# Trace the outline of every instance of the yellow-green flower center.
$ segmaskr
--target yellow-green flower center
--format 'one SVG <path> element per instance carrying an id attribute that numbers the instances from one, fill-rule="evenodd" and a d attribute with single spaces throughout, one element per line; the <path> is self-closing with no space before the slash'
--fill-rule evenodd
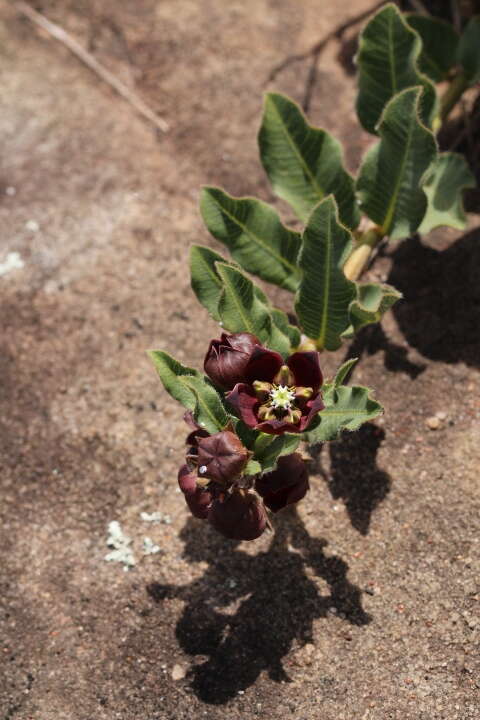
<path id="1" fill-rule="evenodd" d="M 295 399 L 295 392 L 289 386 L 279 385 L 273 385 L 272 391 L 270 389 L 269 395 L 271 402 L 271 406 L 276 409 L 290 410 Z"/>

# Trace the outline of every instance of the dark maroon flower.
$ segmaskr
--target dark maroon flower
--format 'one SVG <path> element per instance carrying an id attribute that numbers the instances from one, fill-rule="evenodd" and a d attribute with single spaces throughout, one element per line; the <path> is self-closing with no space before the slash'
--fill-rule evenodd
<path id="1" fill-rule="evenodd" d="M 207 478 L 225 486 L 231 485 L 234 479 L 242 473 L 248 461 L 249 454 L 238 437 L 232 432 L 226 430 L 198 440 L 198 475 L 202 478 Z"/>
<path id="2" fill-rule="evenodd" d="M 309 488 L 307 467 L 299 454 L 295 453 L 280 458 L 276 469 L 258 478 L 255 483 L 255 489 L 262 498 L 264 503 L 274 514 L 289 504 L 296 503 L 304 497 Z"/>
<path id="3" fill-rule="evenodd" d="M 235 488 L 231 494 L 223 493 L 213 501 L 208 511 L 208 520 L 213 527 L 227 538 L 239 540 L 253 540 L 259 537 L 264 531 L 267 525 L 267 516 L 263 504 L 255 494 L 243 489 Z"/>
<path id="4" fill-rule="evenodd" d="M 245 381 L 245 368 L 255 347 L 260 346 L 260 342 L 254 335 L 247 333 L 237 333 L 229 335 L 222 332 L 221 340 L 211 340 L 204 362 L 204 371 L 217 386 L 225 390 L 231 390 L 237 383 Z"/>
<path id="5" fill-rule="evenodd" d="M 226 395 L 226 399 L 247 425 L 265 433 L 278 435 L 287 432 L 297 433 L 306 430 L 317 413 L 324 408 L 320 392 L 322 381 L 318 352 L 298 352 L 290 356 L 284 365 L 280 354 L 259 346 L 254 349 L 244 370 L 245 380 L 236 384 L 234 388 Z"/>
<path id="6" fill-rule="evenodd" d="M 206 519 L 208 515 L 208 511 L 213 499 L 210 492 L 197 484 L 197 478 L 195 474 L 190 471 L 188 465 L 184 464 L 180 469 L 178 475 L 178 480 L 179 486 L 183 493 L 187 504 L 192 514 L 196 517 L 202 519 Z"/>

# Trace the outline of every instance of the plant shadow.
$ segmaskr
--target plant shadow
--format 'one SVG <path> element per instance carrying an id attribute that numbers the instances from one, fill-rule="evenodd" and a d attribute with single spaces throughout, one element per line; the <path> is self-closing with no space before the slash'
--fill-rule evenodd
<path id="1" fill-rule="evenodd" d="M 353 433 L 344 433 L 339 440 L 329 443 L 330 465 L 330 473 L 325 472 L 321 464 L 321 447 L 315 453 L 316 469 L 325 479 L 333 499 L 342 499 L 353 527 L 363 535 L 368 535 L 372 515 L 377 506 L 383 501 L 390 491 L 391 481 L 389 474 L 377 467 L 376 458 L 378 450 L 385 437 L 383 429 L 371 423 L 366 423 Z"/>
<path id="2" fill-rule="evenodd" d="M 445 250 L 438 250 L 423 244 L 417 236 L 403 241 L 392 254 L 392 267 L 387 281 L 403 293 L 405 299 L 394 305 L 393 312 L 399 327 L 409 344 L 427 358 L 448 363 L 463 362 L 470 366 L 480 368 L 480 229 L 476 229 L 462 237 Z"/>
<path id="3" fill-rule="evenodd" d="M 181 598 L 186 603 L 176 627 L 176 636 L 183 651 L 195 658 L 188 674 L 194 693 L 205 703 L 221 705 L 253 684 L 263 670 L 276 682 L 290 681 L 282 662 L 295 642 L 304 645 L 313 640 L 313 621 L 335 613 L 351 625 L 362 626 L 371 621 L 361 606 L 361 590 L 347 579 L 348 565 L 339 557 L 325 554 L 326 540 L 309 536 L 295 508 L 283 511 L 269 549 L 254 556 L 247 554 L 237 542 L 227 541 L 202 523 L 189 518 L 180 536 L 185 543 L 184 557 L 193 562 L 206 562 L 208 566 L 202 577 L 185 586 L 150 584 L 146 590 L 157 603 L 168 597 Z M 311 573 L 329 585 L 329 594 L 321 595 Z"/>

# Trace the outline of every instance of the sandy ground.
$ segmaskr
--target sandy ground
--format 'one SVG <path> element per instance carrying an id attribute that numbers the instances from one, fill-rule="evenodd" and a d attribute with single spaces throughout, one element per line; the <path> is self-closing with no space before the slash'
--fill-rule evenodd
<path id="1" fill-rule="evenodd" d="M 0 664 L 0 719 L 8 720 L 176 720 L 180 718 L 334 720 L 474 720 L 480 716 L 478 643 L 480 635 L 479 602 L 480 238 L 478 215 L 471 215 L 468 233 L 438 232 L 422 241 L 410 240 L 377 262 L 371 276 L 390 279 L 407 297 L 385 321 L 325 361 L 327 373 L 349 352 L 363 355 L 354 380 L 374 387 L 387 412 L 379 421 L 321 451 L 312 462 L 311 492 L 296 513 L 278 517 L 278 531 L 250 544 L 226 541 L 189 517 L 175 484 L 185 433 L 181 409 L 164 393 L 144 352 L 151 347 L 166 349 L 186 363 L 200 368 L 208 339 L 219 332 L 190 292 L 186 261 L 191 242 L 211 243 L 197 211 L 199 186 L 218 183 L 232 193 L 272 198 L 257 157 L 256 138 L 264 89 L 278 89 L 302 101 L 308 81 L 309 59 L 290 64 L 269 83 L 269 73 L 291 54 L 306 50 L 343 21 L 372 7 L 366 0 L 350 3 L 276 0 L 42 1 L 34 5 L 69 31 L 170 123 L 169 134 L 158 133 L 59 44 L 36 30 L 4 1 L 0 8 L 0 138 L 0 264 L 15 251 L 24 265 L 0 276 L 0 463 L 1 469 Z M 310 118 L 347 143 L 347 163 L 353 170 L 370 140 L 358 130 L 353 112 L 355 92 L 347 50 L 355 28 L 345 34 L 345 47 L 333 40 L 321 55 L 310 97 Z M 132 540 L 137 563 L 131 571 L 105 560 L 108 522 L 116 519 Z M 160 547 L 159 554 L 141 555 L 145 535 Z M 145 523 L 139 513 L 161 511 L 162 523 Z M 428 430 L 426 419 L 443 412 L 439 430 Z M 289 298 L 273 292 L 283 306 Z"/>

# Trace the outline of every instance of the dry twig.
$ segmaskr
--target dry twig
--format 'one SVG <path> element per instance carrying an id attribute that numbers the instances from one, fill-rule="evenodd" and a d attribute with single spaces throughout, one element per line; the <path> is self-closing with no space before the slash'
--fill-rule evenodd
<path id="1" fill-rule="evenodd" d="M 137 95 L 101 64 L 70 35 L 63 30 L 60 26 L 50 21 L 25 2 L 20 0 L 14 3 L 15 8 L 30 20 L 68 48 L 73 54 L 110 86 L 145 118 L 161 131 L 166 133 L 169 129 L 169 125 L 164 119 L 160 117 Z"/>

